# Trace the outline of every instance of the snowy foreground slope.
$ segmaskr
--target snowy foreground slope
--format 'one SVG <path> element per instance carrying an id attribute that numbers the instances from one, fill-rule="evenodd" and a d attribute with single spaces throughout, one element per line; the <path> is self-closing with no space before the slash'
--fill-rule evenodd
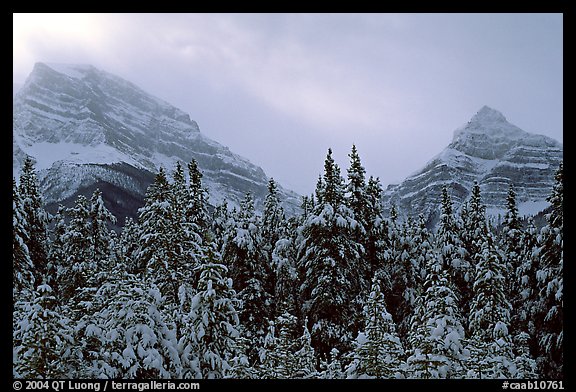
<path id="1" fill-rule="evenodd" d="M 400 211 L 408 211 L 412 217 L 422 213 L 431 221 L 435 221 L 443 184 L 449 185 L 456 208 L 467 198 L 475 180 L 479 182 L 489 215 L 504 215 L 506 197 L 510 182 L 515 186 L 521 215 L 534 215 L 549 205 L 545 200 L 550 193 L 553 185 L 554 174 L 563 158 L 563 145 L 552 138 L 528 133 L 508 122 L 501 113 L 485 105 L 466 125 L 456 130 L 452 142 L 439 154 L 433 158 L 421 169 L 398 185 L 390 185 L 385 192 L 385 199 L 389 208 L 394 203 Z"/>
<path id="2" fill-rule="evenodd" d="M 145 191 L 160 166 L 171 172 L 177 161 L 188 162 L 195 158 L 204 175 L 204 184 L 208 188 L 212 205 L 218 204 L 225 198 L 233 202 L 240 200 L 246 192 L 252 192 L 258 207 L 266 194 L 267 177 L 262 169 L 202 134 L 196 122 L 190 119 L 189 115 L 169 104 L 146 93 L 132 83 L 89 65 L 70 65 L 37 63 L 26 82 L 15 95 L 13 105 L 13 174 L 17 178 L 25 156 L 29 154 L 36 162 L 46 203 L 56 203 L 75 199 L 77 194 L 89 194 L 96 186 L 103 190 L 113 211 L 121 216 L 135 214 L 135 209 L 141 205 Z M 281 197 L 288 211 L 296 209 L 300 202 L 296 193 L 281 189 Z"/>

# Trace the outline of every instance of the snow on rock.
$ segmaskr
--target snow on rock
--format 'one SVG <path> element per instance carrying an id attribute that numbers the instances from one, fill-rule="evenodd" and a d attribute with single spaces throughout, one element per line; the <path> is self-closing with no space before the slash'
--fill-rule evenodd
<path id="1" fill-rule="evenodd" d="M 198 125 L 188 114 L 164 101 L 145 92 L 130 82 L 89 65 L 37 63 L 29 77 L 13 99 L 13 174 L 17 179 L 26 154 L 36 161 L 46 201 L 56 203 L 73 195 L 80 190 L 102 182 L 109 183 L 142 199 L 147 185 L 161 166 L 171 172 L 178 160 L 186 164 L 194 158 L 204 175 L 203 183 L 209 192 L 210 202 L 215 205 L 226 199 L 236 206 L 246 193 L 251 191 L 256 201 L 256 207 L 261 209 L 267 190 L 268 178 L 262 169 L 218 143 L 201 134 Z M 299 195 L 280 187 L 280 197 L 287 212 L 292 213 L 299 210 Z"/>
<path id="2" fill-rule="evenodd" d="M 545 136 L 528 133 L 508 122 L 502 113 L 485 106 L 466 124 L 455 131 L 452 142 L 441 152 L 428 161 L 422 169 L 415 172 L 398 185 L 389 186 L 384 193 L 385 204 L 389 209 L 394 203 L 402 213 L 415 217 L 421 212 L 433 222 L 438 218 L 442 186 L 448 185 L 455 211 L 468 196 L 474 181 L 478 181 L 481 187 L 483 202 L 487 207 L 487 213 L 493 216 L 504 215 L 506 195 L 510 184 L 514 185 L 521 215 L 531 215 L 540 211 L 547 206 L 545 200 L 550 193 L 554 182 L 554 174 L 563 158 L 563 145 L 555 140 Z"/>

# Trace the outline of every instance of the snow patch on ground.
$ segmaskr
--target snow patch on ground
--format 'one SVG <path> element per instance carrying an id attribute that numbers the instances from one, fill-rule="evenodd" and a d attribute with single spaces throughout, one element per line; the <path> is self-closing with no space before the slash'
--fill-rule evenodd
<path id="1" fill-rule="evenodd" d="M 102 164 L 108 164 L 120 162 L 125 162 L 136 167 L 142 167 L 139 163 L 125 154 L 110 146 L 103 144 L 96 147 L 83 145 L 74 143 L 58 142 L 60 143 L 40 142 L 28 147 L 23 148 L 24 152 L 37 159 L 36 169 L 39 170 L 49 169 L 55 162 L 62 161 L 83 164 L 91 163 Z"/>

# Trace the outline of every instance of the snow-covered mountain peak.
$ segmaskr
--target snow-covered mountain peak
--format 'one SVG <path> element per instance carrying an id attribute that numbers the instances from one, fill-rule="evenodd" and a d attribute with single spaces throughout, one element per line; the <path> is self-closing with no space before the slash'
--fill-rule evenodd
<path id="1" fill-rule="evenodd" d="M 81 79 L 90 71 L 94 71 L 97 69 L 93 66 L 88 64 L 79 64 L 57 63 L 36 63 L 35 67 L 40 67 L 45 66 L 57 72 L 76 79 Z"/>
<path id="2" fill-rule="evenodd" d="M 507 122 L 505 116 L 500 112 L 490 107 L 485 105 L 472 117 L 471 122 L 475 122 L 485 124 L 489 124 Z"/>
<path id="3" fill-rule="evenodd" d="M 445 149 L 433 158 L 420 170 L 411 175 L 399 185 L 389 187 L 385 193 L 388 203 L 403 207 L 414 216 L 421 212 L 429 216 L 437 215 L 442 185 L 450 185 L 454 202 L 458 205 L 467 197 L 474 181 L 479 181 L 485 202 L 490 211 L 503 211 L 510 182 L 515 186 L 519 203 L 542 206 L 550 192 L 553 183 L 554 175 L 563 156 L 563 147 L 561 143 L 547 136 L 529 133 L 508 122 L 500 112 L 485 105 L 468 123 L 454 132 L 454 139 Z"/>
<path id="4" fill-rule="evenodd" d="M 498 143 L 504 140 L 516 140 L 524 138 L 529 134 L 516 126 L 508 122 L 505 116 L 500 112 L 487 106 L 483 106 L 471 119 L 468 123 L 454 131 L 453 144 L 468 144 L 478 140 L 477 135 L 482 135 L 481 139 L 489 138 Z"/>
<path id="5" fill-rule="evenodd" d="M 13 107 L 13 174 L 17 177 L 25 155 L 33 157 L 40 172 L 45 200 L 49 202 L 58 202 L 90 187 L 112 185 L 141 202 L 147 186 L 160 166 L 172 171 L 177 161 L 186 163 L 195 158 L 204 174 L 205 185 L 209 189 L 211 202 L 215 205 L 225 199 L 232 202 L 241 200 L 247 191 L 253 194 L 257 204 L 261 205 L 266 194 L 268 180 L 263 170 L 246 159 L 235 154 L 226 147 L 204 136 L 196 123 L 187 113 L 148 93 L 129 81 L 89 65 L 37 63 L 23 86 L 14 96 Z M 283 199 L 287 200 L 293 211 L 299 203 L 298 195 L 280 187 Z M 121 195 L 117 192 L 113 202 L 123 203 Z"/>

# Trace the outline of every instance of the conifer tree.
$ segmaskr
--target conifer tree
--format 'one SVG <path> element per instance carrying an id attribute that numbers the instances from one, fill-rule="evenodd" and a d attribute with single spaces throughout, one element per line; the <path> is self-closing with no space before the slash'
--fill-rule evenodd
<path id="1" fill-rule="evenodd" d="M 46 282 L 53 289 L 55 297 L 62 303 L 62 294 L 60 278 L 65 267 L 65 262 L 67 258 L 66 249 L 66 235 L 67 231 L 66 214 L 66 208 L 62 205 L 60 205 L 55 216 L 53 217 L 54 227 L 52 232 L 53 238 L 50 244 L 48 256 L 48 264 L 47 269 Z"/>
<path id="2" fill-rule="evenodd" d="M 272 306 L 270 293 L 266 290 L 269 277 L 269 271 L 265 257 L 259 247 L 261 240 L 259 234 L 259 223 L 254 210 L 254 203 L 252 195 L 248 193 L 242 202 L 240 209 L 235 218 L 234 224 L 230 226 L 225 238 L 223 257 L 224 264 L 229 268 L 234 287 L 242 304 L 240 311 L 240 321 L 247 338 L 251 339 L 253 347 L 259 344 L 265 333 L 263 327 L 270 318 Z M 253 360 L 253 352 L 249 359 Z"/>
<path id="3" fill-rule="evenodd" d="M 356 342 L 356 346 L 353 352 L 353 361 L 347 368 L 348 378 L 397 378 L 401 374 L 400 365 L 404 354 L 404 350 L 396 331 L 396 326 L 390 314 L 386 309 L 384 297 L 378 281 L 374 279 L 372 283 L 372 289 L 364 308 L 364 331 L 359 333 Z"/>
<path id="4" fill-rule="evenodd" d="M 181 364 L 178 352 L 174 324 L 166 318 L 162 308 L 164 299 L 161 292 L 151 279 L 143 279 L 126 271 L 119 263 L 111 272 L 110 278 L 98 290 L 96 294 L 101 300 L 94 307 L 93 316 L 86 320 L 86 331 L 84 339 L 91 344 L 90 360 L 83 371 L 82 377 L 138 379 L 169 378 L 179 378 L 181 373 Z"/>
<path id="5" fill-rule="evenodd" d="M 436 246 L 439 251 L 438 257 L 442 267 L 448 273 L 449 281 L 455 291 L 459 299 L 458 305 L 461 310 L 463 318 L 466 318 L 469 311 L 469 302 L 472 295 L 472 288 L 474 276 L 474 271 L 470 262 L 468 253 L 461 239 L 460 233 L 462 229 L 458 224 L 453 215 L 452 202 L 447 188 L 445 185 L 442 190 L 441 214 L 436 235 Z"/>
<path id="6" fill-rule="evenodd" d="M 28 235 L 27 241 L 25 243 L 28 249 L 34 270 L 36 281 L 41 282 L 46 271 L 47 264 L 48 242 L 47 226 L 48 220 L 47 214 L 43 207 L 43 200 L 39 188 L 39 184 L 36 172 L 31 158 L 28 155 L 25 160 L 19 180 L 19 194 L 22 206 L 24 228 Z"/>
<path id="7" fill-rule="evenodd" d="M 424 291 L 418 299 L 415 311 L 411 318 L 411 328 L 408 341 L 411 347 L 410 355 L 407 360 L 405 371 L 408 378 L 459 378 L 463 376 L 464 370 L 461 365 L 467 353 L 463 347 L 464 331 L 462 324 L 462 318 L 458 305 L 458 299 L 449 282 L 447 272 L 443 267 L 441 262 L 433 260 L 428 266 L 428 273 L 424 287 Z"/>
<path id="8" fill-rule="evenodd" d="M 109 262 L 112 252 L 113 244 L 110 231 L 107 225 L 116 223 L 116 218 L 106 207 L 102 198 L 102 194 L 100 190 L 96 189 L 93 194 L 90 201 L 90 213 L 91 235 L 91 247 L 90 252 L 94 262 L 98 264 L 102 265 L 99 269 L 103 271 L 110 268 Z"/>
<path id="9" fill-rule="evenodd" d="M 327 360 L 321 360 L 320 366 L 321 370 L 318 375 L 318 378 L 323 379 L 342 379 L 346 378 L 346 373 L 344 372 L 342 364 L 340 360 L 340 354 L 338 350 L 334 348 L 330 352 L 328 356 Z"/>
<path id="10" fill-rule="evenodd" d="M 266 379 L 290 379 L 296 371 L 295 345 L 296 317 L 288 313 L 284 313 L 276 318 L 274 321 L 269 324 L 268 332 L 264 340 L 264 345 L 260 352 L 260 358 L 261 362 L 260 369 L 260 377 Z"/>
<path id="11" fill-rule="evenodd" d="M 189 178 L 190 183 L 189 188 L 189 201 L 186 210 L 186 221 L 195 225 L 200 232 L 204 232 L 210 228 L 209 214 L 208 209 L 208 193 L 202 184 L 202 173 L 199 169 L 196 160 L 193 160 L 188 164 Z"/>
<path id="12" fill-rule="evenodd" d="M 482 242 L 476 268 L 476 275 L 473 290 L 473 298 L 470 310 L 469 320 L 470 344 L 469 377 L 494 378 L 511 377 L 511 368 L 513 359 L 512 344 L 512 339 L 509 332 L 511 305 L 507 297 L 505 287 L 506 276 L 503 258 L 497 247 L 496 242 L 492 234 L 488 234 Z"/>
<path id="13" fill-rule="evenodd" d="M 561 164 L 555 176 L 555 183 L 551 195 L 546 199 L 550 202 L 552 210 L 547 216 L 547 225 L 540 231 L 539 242 L 540 246 L 537 252 L 537 256 L 540 260 L 540 265 L 536 274 L 537 285 L 539 296 L 536 305 L 536 327 L 539 350 L 538 367 L 540 375 L 544 377 L 557 379 L 563 377 L 563 258 L 563 164 Z"/>
<path id="14" fill-rule="evenodd" d="M 264 204 L 264 209 L 262 217 L 260 233 L 259 237 L 261 241 L 260 247 L 266 260 L 265 268 L 268 278 L 265 283 L 265 290 L 272 298 L 275 291 L 278 266 L 273 255 L 276 244 L 285 231 L 283 227 L 286 225 L 284 211 L 280 203 L 277 185 L 272 177 L 268 183 L 268 192 Z"/>
<path id="15" fill-rule="evenodd" d="M 74 300 L 78 304 L 78 300 L 79 291 L 88 286 L 88 279 L 95 274 L 96 268 L 96 264 L 92 257 L 91 251 L 92 247 L 90 217 L 90 206 L 89 202 L 83 195 L 79 195 L 75 203 L 74 207 L 68 209 L 67 213 L 70 219 L 64 238 L 65 245 L 64 250 L 66 257 L 61 269 L 58 270 L 59 291 L 65 304 Z"/>
<path id="16" fill-rule="evenodd" d="M 345 352 L 349 350 L 352 336 L 356 334 L 360 325 L 358 306 L 356 299 L 361 291 L 361 277 L 358 273 L 361 268 L 361 248 L 350 235 L 357 225 L 352 212 L 344 203 L 343 180 L 340 174 L 340 170 L 332 158 L 332 152 L 329 148 L 325 163 L 325 170 L 316 190 L 317 204 L 304 223 L 303 232 L 304 239 L 302 257 L 298 263 L 303 279 L 300 293 L 304 314 L 308 319 L 311 326 L 312 344 L 319 355 L 326 356 L 333 347 Z"/>
<path id="17" fill-rule="evenodd" d="M 385 268 L 388 255 L 387 251 L 390 245 L 388 236 L 389 232 L 388 223 L 383 214 L 382 197 L 382 189 L 379 179 L 371 176 L 368 181 L 366 188 L 366 194 L 368 209 L 366 225 L 366 233 L 367 239 L 365 245 L 365 256 L 370 268 L 370 275 L 373 276 Z M 384 285 L 389 286 L 389 281 Z"/>
<path id="18" fill-rule="evenodd" d="M 274 289 L 275 309 L 275 313 L 277 316 L 285 312 L 292 314 L 298 317 L 301 316 L 301 310 L 298 301 L 298 289 L 301 280 L 298 274 L 297 264 L 298 256 L 298 221 L 294 218 L 290 218 L 280 233 L 280 238 L 276 243 L 272 256 L 273 264 L 275 267 L 275 285 Z"/>
<path id="19" fill-rule="evenodd" d="M 14 376 L 24 378 L 45 379 L 69 377 L 71 373 L 70 362 L 71 348 L 74 344 L 71 322 L 62 312 L 50 286 L 43 284 L 36 289 L 31 300 L 23 305 L 14 334 L 16 338 L 15 341 L 21 343 L 14 348 Z"/>
<path id="20" fill-rule="evenodd" d="M 28 242 L 28 233 L 26 230 L 26 224 L 24 220 L 24 213 L 22 203 L 15 181 L 13 179 L 13 193 L 12 197 L 13 203 L 13 252 L 12 256 L 13 286 L 13 304 L 20 300 L 30 297 L 34 287 L 35 279 L 33 272 L 34 268 L 30 254 L 26 242 Z"/>
<path id="21" fill-rule="evenodd" d="M 209 379 L 224 378 L 231 369 L 231 361 L 235 355 L 236 343 L 239 333 L 238 300 L 232 286 L 232 281 L 227 275 L 229 270 L 220 262 L 220 258 L 214 246 L 207 245 L 199 270 L 198 292 L 192 300 L 191 310 L 186 327 L 183 333 L 192 344 L 185 345 L 180 342 L 182 348 L 182 363 L 184 370 L 184 377 L 204 378 Z"/>

